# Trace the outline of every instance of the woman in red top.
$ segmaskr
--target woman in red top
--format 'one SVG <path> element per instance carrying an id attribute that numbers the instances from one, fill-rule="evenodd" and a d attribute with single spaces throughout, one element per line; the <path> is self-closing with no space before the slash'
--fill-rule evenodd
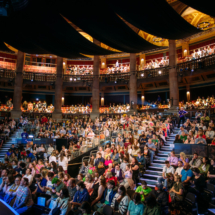
<path id="1" fill-rule="evenodd" d="M 214 138 L 211 143 L 211 145 L 215 145 L 215 138 Z"/>
<path id="2" fill-rule="evenodd" d="M 106 177 L 106 183 L 111 180 L 113 180 L 115 183 L 115 187 L 117 184 L 117 178 L 111 174 L 113 173 L 109 171 L 106 173 L 105 179 Z"/>
<path id="3" fill-rule="evenodd" d="M 128 145 L 131 145 L 131 142 L 130 144 L 129 139 L 126 139 L 126 140 L 124 144 L 125 149 L 127 149 Z"/>

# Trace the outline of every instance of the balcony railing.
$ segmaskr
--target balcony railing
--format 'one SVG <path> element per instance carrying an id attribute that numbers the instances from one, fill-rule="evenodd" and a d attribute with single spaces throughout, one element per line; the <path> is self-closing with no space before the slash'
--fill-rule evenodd
<path id="1" fill-rule="evenodd" d="M 105 74 L 100 74 L 99 77 L 99 81 L 102 82 L 114 82 L 122 80 L 123 81 L 129 81 L 130 75 L 134 73 L 136 74 L 138 80 L 139 79 L 143 79 L 154 78 L 168 75 L 171 68 L 169 65 L 165 67 L 156 68 L 152 69 L 148 69 L 140 71 L 132 71 L 127 73 Z M 215 65 L 215 54 L 207 56 L 197 59 L 191 61 L 187 61 L 179 64 L 178 63 L 176 68 L 178 73 L 182 73 L 188 71 L 193 72 L 198 69 L 203 69 L 210 66 Z M 56 80 L 56 74 L 44 73 L 24 72 L 23 75 L 23 79 L 26 80 L 34 81 L 53 82 Z M 62 74 L 62 78 L 64 82 L 87 82 L 92 81 L 96 77 L 93 75 L 72 75 Z M 0 77 L 3 78 L 14 78 L 15 76 L 15 72 L 11 70 L 4 69 L 0 69 Z"/>

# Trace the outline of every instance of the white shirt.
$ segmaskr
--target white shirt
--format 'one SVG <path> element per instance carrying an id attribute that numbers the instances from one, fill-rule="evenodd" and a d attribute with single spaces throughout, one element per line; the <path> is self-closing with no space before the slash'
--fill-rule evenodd
<path id="1" fill-rule="evenodd" d="M 57 160 L 55 156 L 50 156 L 49 159 L 49 163 L 53 162 L 52 161 L 56 162 L 56 160 Z"/>
<path id="2" fill-rule="evenodd" d="M 163 168 L 163 173 L 168 174 L 166 173 L 170 173 L 174 174 L 174 169 L 171 165 L 169 168 L 165 166 Z"/>
<path id="3" fill-rule="evenodd" d="M 183 170 L 183 167 L 178 167 L 175 172 L 179 174 L 177 175 L 181 175 L 181 171 Z"/>
<path id="4" fill-rule="evenodd" d="M 58 162 L 59 166 L 62 166 L 64 171 L 68 170 L 67 169 L 68 160 L 65 156 L 61 162 L 61 160 L 59 157 Z"/>
<path id="5" fill-rule="evenodd" d="M 28 187 L 29 186 L 31 185 L 33 180 L 33 176 L 31 174 L 27 176 L 28 175 L 24 175 L 23 179 L 24 178 L 28 178 L 29 183 Z"/>

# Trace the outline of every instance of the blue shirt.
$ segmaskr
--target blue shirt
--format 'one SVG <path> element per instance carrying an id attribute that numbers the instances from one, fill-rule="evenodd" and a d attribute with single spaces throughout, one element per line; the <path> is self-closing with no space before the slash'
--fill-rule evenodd
<path id="1" fill-rule="evenodd" d="M 89 194 L 86 188 L 84 188 L 82 193 L 79 189 L 77 192 L 76 192 L 74 197 L 73 202 L 80 203 L 82 203 L 84 201 L 89 201 Z"/>
<path id="2" fill-rule="evenodd" d="M 43 178 L 40 183 L 40 187 L 45 187 L 47 183 L 47 180 L 44 178 Z M 43 191 L 39 188 L 38 184 L 37 187 L 38 185 L 37 193 L 44 193 L 46 192 L 41 192 Z"/>
<path id="3" fill-rule="evenodd" d="M 184 170 L 184 168 L 181 172 L 182 177 L 181 180 L 182 182 L 186 180 L 187 180 L 187 176 L 190 177 L 194 176 L 193 175 L 193 173 L 191 169 L 187 170 Z"/>
<path id="4" fill-rule="evenodd" d="M 183 110 L 181 110 L 179 111 L 179 115 L 180 119 L 182 117 L 184 117 L 184 116 L 187 112 Z"/>
<path id="5" fill-rule="evenodd" d="M 22 139 L 27 139 L 28 137 L 28 133 L 24 132 L 21 134 Z"/>
<path id="6" fill-rule="evenodd" d="M 141 203 L 137 205 L 132 201 L 129 202 L 128 210 L 130 213 L 130 215 L 142 215 L 144 211 L 145 207 L 145 205 Z"/>

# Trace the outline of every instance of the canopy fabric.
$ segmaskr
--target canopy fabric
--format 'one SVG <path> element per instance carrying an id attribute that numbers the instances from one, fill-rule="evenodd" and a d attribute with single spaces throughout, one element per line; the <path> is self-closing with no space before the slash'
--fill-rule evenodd
<path id="1" fill-rule="evenodd" d="M 190 24 L 185 20 L 164 0 L 151 0 L 147 1 L 139 0 L 107 0 L 114 11 L 127 21 L 138 28 L 146 32 L 159 37 L 175 40 L 184 38 L 200 32 L 200 31 Z"/>
<path id="2" fill-rule="evenodd" d="M 102 7 L 98 9 L 98 5 L 102 4 L 100 0 L 88 1 L 90 0 L 77 0 L 73 1 L 67 0 L 60 0 L 60 13 L 84 31 L 90 35 L 94 38 L 107 45 L 111 47 L 125 52 L 131 53 L 135 53 L 155 48 L 158 47 L 150 43 L 142 38 L 137 34 L 119 18 L 106 1 L 103 1 Z M 71 10 L 71 8 L 79 8 L 80 10 Z"/>
<path id="3" fill-rule="evenodd" d="M 204 0 L 179 0 L 183 3 L 197 10 L 209 15 L 213 17 L 215 17 L 215 12 L 213 4 L 211 4 L 215 1 L 207 0 L 202 1 Z"/>

